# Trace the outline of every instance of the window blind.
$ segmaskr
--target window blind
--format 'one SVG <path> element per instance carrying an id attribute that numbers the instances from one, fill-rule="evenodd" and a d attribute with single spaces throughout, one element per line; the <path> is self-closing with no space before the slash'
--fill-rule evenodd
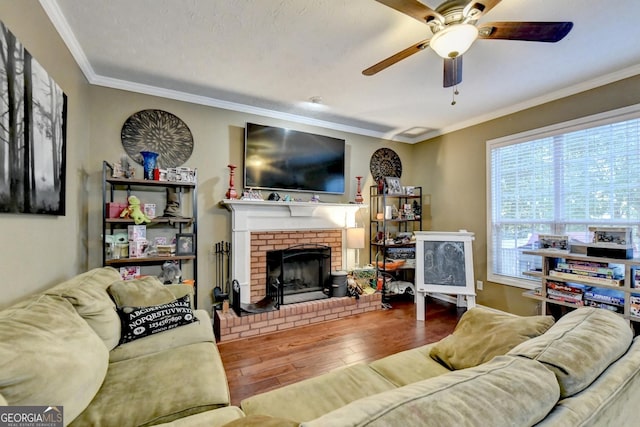
<path id="1" fill-rule="evenodd" d="M 489 187 L 488 212 L 489 280 L 531 287 L 532 283 L 521 282 L 529 277 L 522 272 L 539 267 L 539 257 L 522 254 L 526 249 L 533 249 L 540 234 L 568 235 L 570 240 L 586 242 L 591 241 L 588 226 L 633 226 L 634 244 L 638 244 L 638 225 L 640 221 L 640 117 L 616 121 L 617 116 L 607 120 L 586 121 L 578 126 L 556 127 L 555 131 L 537 132 L 530 138 L 520 136 L 488 142 L 488 181 Z"/>

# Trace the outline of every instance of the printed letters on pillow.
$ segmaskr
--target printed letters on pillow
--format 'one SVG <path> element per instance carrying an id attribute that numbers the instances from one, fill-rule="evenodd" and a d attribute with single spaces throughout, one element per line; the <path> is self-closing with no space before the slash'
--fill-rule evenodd
<path id="1" fill-rule="evenodd" d="M 122 307 L 118 308 L 118 313 L 120 317 L 122 326 L 122 333 L 120 344 L 122 344 L 141 338 L 195 322 L 197 320 L 194 315 L 190 307 L 189 296 L 185 296 L 169 303 L 160 305 L 145 307 Z"/>

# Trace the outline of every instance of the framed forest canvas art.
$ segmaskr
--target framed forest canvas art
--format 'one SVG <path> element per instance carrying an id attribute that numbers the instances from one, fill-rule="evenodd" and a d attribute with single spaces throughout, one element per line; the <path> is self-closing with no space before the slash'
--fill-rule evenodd
<path id="1" fill-rule="evenodd" d="M 22 213 L 60 215 L 65 215 L 65 183 L 67 99 L 63 91 L 41 65 L 37 62 L 8 28 L 0 21 L 0 213 Z"/>

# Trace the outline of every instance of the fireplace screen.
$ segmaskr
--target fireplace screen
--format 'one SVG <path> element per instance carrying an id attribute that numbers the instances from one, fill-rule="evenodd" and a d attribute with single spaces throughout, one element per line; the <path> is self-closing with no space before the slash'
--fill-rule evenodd
<path id="1" fill-rule="evenodd" d="M 286 249 L 267 252 L 267 295 L 276 300 L 278 305 L 296 303 L 327 298 L 329 293 L 331 278 L 330 274 L 331 262 L 331 247 L 319 245 L 296 245 Z"/>

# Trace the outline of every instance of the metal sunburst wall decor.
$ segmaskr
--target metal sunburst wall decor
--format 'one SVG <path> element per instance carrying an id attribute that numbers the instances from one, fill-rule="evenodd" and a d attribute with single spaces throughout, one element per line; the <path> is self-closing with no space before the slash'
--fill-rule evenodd
<path id="1" fill-rule="evenodd" d="M 388 148 L 380 148 L 373 153 L 370 162 L 370 170 L 373 177 L 376 182 L 385 177 L 395 177 L 400 178 L 402 174 L 402 164 L 400 159 L 396 152 Z"/>
<path id="2" fill-rule="evenodd" d="M 130 116 L 123 125 L 121 132 L 122 144 L 127 154 L 135 161 L 142 164 L 142 156 L 139 152 L 146 151 L 158 153 L 157 164 L 159 168 L 177 167 L 183 165 L 190 157 L 193 151 L 193 137 L 191 131 L 181 119 L 174 115 L 163 110 L 149 109 L 140 111 Z"/>

